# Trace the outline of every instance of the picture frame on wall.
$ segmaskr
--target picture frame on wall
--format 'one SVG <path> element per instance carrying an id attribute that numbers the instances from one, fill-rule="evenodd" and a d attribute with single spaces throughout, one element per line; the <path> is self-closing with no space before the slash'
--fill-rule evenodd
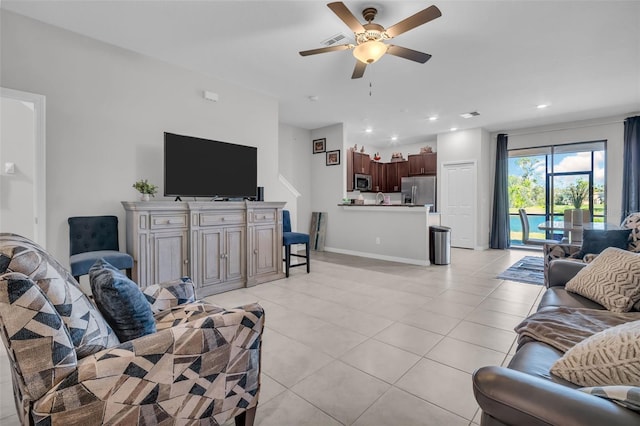
<path id="1" fill-rule="evenodd" d="M 332 150 L 334 151 L 330 151 L 326 152 L 326 166 L 339 165 L 340 163 L 340 150 Z"/>
<path id="2" fill-rule="evenodd" d="M 326 150 L 326 139 L 324 138 L 320 138 L 322 139 L 317 139 L 313 140 L 313 154 L 324 153 Z"/>

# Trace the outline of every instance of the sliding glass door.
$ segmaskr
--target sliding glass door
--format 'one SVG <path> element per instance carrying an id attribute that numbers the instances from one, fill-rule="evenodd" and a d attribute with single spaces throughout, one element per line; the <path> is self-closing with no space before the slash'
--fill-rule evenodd
<path id="1" fill-rule="evenodd" d="M 512 245 L 522 245 L 522 225 L 518 210 L 523 207 L 527 213 L 530 230 L 530 238 L 555 239 L 559 240 L 567 236 L 560 234 L 552 235 L 538 229 L 539 224 L 548 220 L 570 220 L 569 213 L 575 209 L 583 210 L 582 215 L 585 219 L 600 222 L 605 220 L 606 205 L 605 164 L 606 142 L 599 141 L 522 149 L 509 151 L 509 190 L 511 241 Z"/>

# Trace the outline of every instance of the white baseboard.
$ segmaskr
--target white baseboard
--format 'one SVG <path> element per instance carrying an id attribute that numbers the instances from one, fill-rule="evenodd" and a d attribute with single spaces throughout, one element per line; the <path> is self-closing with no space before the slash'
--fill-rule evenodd
<path id="1" fill-rule="evenodd" d="M 365 252 L 355 251 L 336 248 L 324 246 L 324 251 L 336 253 L 363 257 L 395 262 L 415 265 L 422 266 L 429 266 L 430 264 L 429 260 L 412 259 L 378 254 Z"/>

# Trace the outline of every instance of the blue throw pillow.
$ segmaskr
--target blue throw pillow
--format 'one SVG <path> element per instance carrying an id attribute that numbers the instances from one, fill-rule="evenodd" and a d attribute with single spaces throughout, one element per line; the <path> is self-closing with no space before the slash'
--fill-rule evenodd
<path id="1" fill-rule="evenodd" d="M 156 325 L 150 305 L 137 284 L 132 281 L 124 274 L 101 258 L 90 268 L 89 275 L 91 289 L 97 306 L 122 343 L 148 334 L 156 333 Z"/>
<path id="2" fill-rule="evenodd" d="M 622 230 L 584 230 L 581 250 L 578 256 L 581 258 L 588 254 L 598 254 L 609 247 L 613 247 L 627 250 L 629 242 L 630 229 L 624 229 Z"/>

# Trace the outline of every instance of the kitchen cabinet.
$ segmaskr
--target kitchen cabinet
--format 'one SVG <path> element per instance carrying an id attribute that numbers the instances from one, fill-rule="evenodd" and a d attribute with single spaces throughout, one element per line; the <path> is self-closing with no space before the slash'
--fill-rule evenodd
<path id="1" fill-rule="evenodd" d="M 401 192 L 401 177 L 409 177 L 409 166 L 408 161 L 396 161 L 398 162 L 385 163 L 385 171 L 386 177 L 385 179 L 386 185 L 383 192 Z"/>
<path id="2" fill-rule="evenodd" d="M 384 169 L 385 171 L 384 163 L 377 162 L 372 160 L 370 164 L 370 173 L 372 177 L 372 192 L 384 192 L 386 186 L 385 177 Z"/>
<path id="3" fill-rule="evenodd" d="M 370 175 L 370 167 L 371 159 L 369 155 L 364 153 L 354 152 L 353 159 L 353 165 L 354 173 L 361 174 Z"/>
<path id="4" fill-rule="evenodd" d="M 361 174 L 370 175 L 371 171 L 370 167 L 371 159 L 369 155 L 348 149 L 347 152 L 347 191 L 353 191 L 354 187 L 354 174 Z"/>
<path id="5" fill-rule="evenodd" d="M 424 153 L 420 154 L 408 155 L 409 171 L 409 176 L 428 175 L 436 176 L 437 172 L 437 153 Z"/>
<path id="6" fill-rule="evenodd" d="M 133 279 L 140 287 L 188 276 L 193 278 L 198 297 L 204 297 L 221 292 L 269 281 L 284 277 L 281 252 L 282 236 L 282 209 L 285 203 L 279 202 L 187 202 L 152 201 L 148 202 L 122 202 L 126 215 L 126 251 L 134 257 Z"/>

